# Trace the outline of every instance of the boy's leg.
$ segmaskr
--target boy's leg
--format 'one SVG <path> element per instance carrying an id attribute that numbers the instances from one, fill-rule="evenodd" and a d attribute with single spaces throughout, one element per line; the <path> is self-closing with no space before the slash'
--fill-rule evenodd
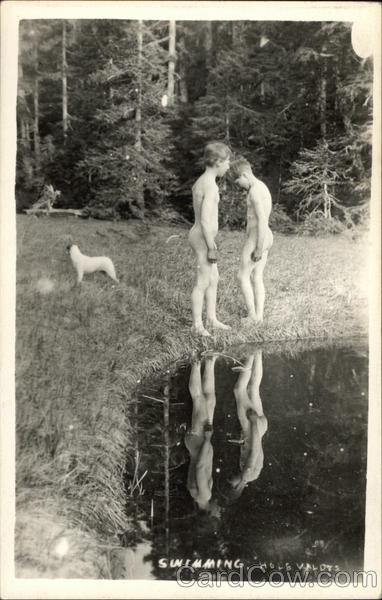
<path id="1" fill-rule="evenodd" d="M 200 360 L 192 364 L 189 385 L 189 390 L 192 400 L 193 405 L 192 416 L 192 432 L 198 435 L 202 433 L 203 425 L 207 414 L 205 404 L 205 400 L 202 389 L 201 366 Z"/>
<path id="2" fill-rule="evenodd" d="M 215 406 L 216 402 L 215 385 L 215 363 L 218 356 L 212 356 L 205 359 L 205 367 L 203 377 L 203 393 L 205 397 L 206 401 L 206 407 L 208 420 L 208 424 L 212 426 Z"/>
<path id="3" fill-rule="evenodd" d="M 216 264 L 211 264 L 210 279 L 208 287 L 206 291 L 206 310 L 207 320 L 210 325 L 214 328 L 226 330 L 230 330 L 232 328 L 229 326 L 224 324 L 217 319 L 216 312 L 217 291 L 217 287 L 219 279 L 219 275 L 218 270 Z"/>
<path id="4" fill-rule="evenodd" d="M 210 336 L 209 332 L 203 327 L 202 316 L 204 297 L 209 284 L 211 267 L 207 261 L 202 257 L 201 253 L 197 253 L 198 262 L 196 282 L 191 297 L 192 310 L 193 332 L 205 336 Z"/>
<path id="5" fill-rule="evenodd" d="M 201 365 L 200 360 L 192 364 L 189 382 L 189 388 L 190 394 L 193 400 L 199 398 L 202 394 L 201 371 Z"/>
<path id="6" fill-rule="evenodd" d="M 260 386 L 262 378 L 263 373 L 262 354 L 262 350 L 257 349 L 254 356 L 254 362 L 249 384 L 248 387 L 248 394 L 251 401 L 252 405 L 256 412 L 258 416 L 263 415 L 263 410 L 262 403 L 260 395 Z"/>
<path id="7" fill-rule="evenodd" d="M 244 364 L 244 368 L 239 374 L 238 378 L 234 387 L 234 392 L 239 391 L 246 390 L 250 380 L 252 374 L 252 370 L 254 361 L 254 355 L 250 354 L 246 359 Z"/>
<path id="8" fill-rule="evenodd" d="M 265 291 L 263 279 L 263 273 L 267 260 L 268 255 L 268 251 L 265 251 L 260 261 L 255 264 L 253 275 L 253 281 L 255 302 L 257 321 L 262 322 L 263 320 L 264 307 L 265 297 Z"/>
<path id="9" fill-rule="evenodd" d="M 250 255 L 254 248 L 254 243 L 248 239 L 244 246 L 241 258 L 238 278 L 248 313 L 247 317 L 244 321 L 250 320 L 251 321 L 257 321 L 257 317 L 254 294 L 251 281 L 251 274 L 256 264 L 251 260 Z"/>
<path id="10" fill-rule="evenodd" d="M 246 415 L 246 412 L 250 402 L 248 394 L 248 385 L 251 377 L 254 359 L 254 355 L 250 354 L 246 359 L 244 366 L 244 370 L 240 372 L 239 376 L 233 390 L 236 403 L 237 415 L 241 426 L 242 432 L 241 440 L 237 440 L 242 442 L 249 428 L 249 422 Z"/>

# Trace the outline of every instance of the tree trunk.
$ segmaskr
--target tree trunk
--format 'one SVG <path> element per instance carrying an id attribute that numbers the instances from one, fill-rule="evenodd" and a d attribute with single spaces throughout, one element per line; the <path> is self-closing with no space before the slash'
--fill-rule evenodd
<path id="1" fill-rule="evenodd" d="M 22 107 L 22 113 L 18 121 L 18 126 L 21 140 L 20 144 L 22 152 L 22 159 L 23 171 L 28 188 L 32 184 L 33 176 L 33 163 L 31 153 L 29 129 L 28 119 L 25 115 L 26 111 L 26 101 L 25 92 L 23 88 L 23 67 L 20 57 L 18 68 L 18 96 L 20 100 L 20 104 Z"/>
<path id="2" fill-rule="evenodd" d="M 279 163 L 278 168 L 278 181 L 277 198 L 276 203 L 279 203 L 280 199 L 281 190 L 282 178 L 282 153 L 280 153 Z"/>
<path id="3" fill-rule="evenodd" d="M 37 40 L 35 39 L 34 47 L 33 52 L 35 75 L 35 79 L 33 89 L 34 112 L 33 127 L 33 134 L 34 146 L 35 162 L 37 171 L 40 167 L 40 162 L 41 152 L 40 148 L 39 125 L 39 72 L 38 49 Z"/>
<path id="4" fill-rule="evenodd" d="M 225 118 L 225 141 L 228 145 L 230 141 L 230 119 L 229 115 L 228 108 L 226 109 Z"/>
<path id="5" fill-rule="evenodd" d="M 136 124 L 135 149 L 140 153 L 142 152 L 142 74 L 143 52 L 143 20 L 138 20 L 137 39 L 138 51 L 137 64 L 138 68 L 137 85 L 138 92 L 137 93 L 137 100 L 135 120 Z M 144 203 L 143 174 L 140 165 L 137 170 L 137 192 L 136 201 L 141 218 L 144 218 L 144 212 L 145 208 Z"/>
<path id="6" fill-rule="evenodd" d="M 265 102 L 265 85 L 263 81 L 262 81 L 260 85 L 260 93 L 261 103 L 264 104 Z"/>
<path id="7" fill-rule="evenodd" d="M 322 139 L 325 140 L 327 132 L 326 114 L 327 100 L 327 59 L 323 57 L 322 74 L 320 80 L 319 106 L 320 120 L 320 130 Z M 324 46 L 322 50 L 324 54 L 327 48 Z"/>
<path id="8" fill-rule="evenodd" d="M 71 29 L 71 44 L 75 44 L 77 43 L 78 35 L 81 29 L 81 21 L 77 20 L 72 20 L 70 21 Z"/>
<path id="9" fill-rule="evenodd" d="M 204 43 L 206 54 L 206 58 L 207 68 L 208 70 L 211 66 L 212 52 L 213 41 L 212 26 L 212 22 L 210 21 L 206 21 L 205 24 L 205 34 Z"/>
<path id="10" fill-rule="evenodd" d="M 205 56 L 206 72 L 207 70 L 206 79 L 206 88 L 207 94 L 209 89 L 210 72 L 213 63 L 212 58 L 213 39 L 212 26 L 212 21 L 205 21 L 205 36 L 204 40 Z"/>
<path id="11" fill-rule="evenodd" d="M 26 184 L 28 188 L 32 187 L 33 181 L 33 162 L 31 152 L 29 126 L 28 122 L 24 119 L 21 119 L 20 126 L 21 132 L 21 136 L 22 158 L 23 171 L 25 178 Z"/>
<path id="12" fill-rule="evenodd" d="M 66 53 L 67 33 L 66 26 L 66 22 L 67 21 L 63 20 L 62 25 L 62 122 L 64 138 L 66 138 L 67 134 L 68 126 L 68 103 L 67 80 L 67 70 Z"/>
<path id="13" fill-rule="evenodd" d="M 331 219 L 332 215 L 331 214 L 331 201 L 330 197 L 328 193 L 327 183 L 325 181 L 324 186 L 324 217 L 327 219 Z"/>
<path id="14" fill-rule="evenodd" d="M 137 36 L 138 50 L 138 58 L 137 63 L 138 69 L 137 90 L 138 88 L 137 96 L 137 100 L 136 113 L 135 117 L 136 125 L 135 148 L 139 151 L 143 150 L 142 149 L 142 64 L 143 42 L 143 23 L 140 19 L 138 22 Z"/>
<path id="15" fill-rule="evenodd" d="M 171 107 L 174 103 L 175 76 L 176 49 L 176 22 L 173 20 L 169 22 L 169 47 L 168 70 L 168 103 Z"/>
<path id="16" fill-rule="evenodd" d="M 168 381 L 164 387 L 163 397 L 164 396 L 163 406 L 164 444 L 164 482 L 165 504 L 165 530 L 166 546 L 165 550 L 167 556 L 169 551 L 169 526 L 170 504 L 170 439 L 169 435 L 170 417 L 170 392 L 169 377 Z"/>
<path id="17" fill-rule="evenodd" d="M 232 38 L 232 49 L 237 52 L 240 48 L 242 41 L 242 22 L 238 21 L 232 21 L 232 28 L 231 32 Z"/>
<path id="18" fill-rule="evenodd" d="M 30 148 L 30 126 L 28 122 L 29 121 L 26 121 L 25 126 L 26 135 L 26 139 L 28 143 L 28 147 Z"/>
<path id="19" fill-rule="evenodd" d="M 331 200 L 328 191 L 327 181 L 328 177 L 327 171 L 328 167 L 329 159 L 329 150 L 327 142 L 324 137 L 325 161 L 325 165 L 322 177 L 323 183 L 324 205 L 324 217 L 327 219 L 331 219 Z M 326 122 L 325 124 L 325 134 L 326 132 Z"/>
<path id="20" fill-rule="evenodd" d="M 186 76 L 186 72 L 184 60 L 185 50 L 185 45 L 183 35 L 178 43 L 178 63 L 179 85 L 179 92 L 180 102 L 185 104 L 188 103 L 188 92 Z"/>
<path id="21" fill-rule="evenodd" d="M 181 103 L 186 104 L 188 103 L 188 91 L 187 84 L 185 76 L 185 71 L 184 66 L 180 62 L 179 75 L 180 75 L 179 88 L 180 99 Z"/>
<path id="22" fill-rule="evenodd" d="M 334 70 L 335 91 L 334 96 L 334 105 L 335 115 L 339 114 L 340 110 L 340 81 L 338 67 L 337 63 L 335 63 Z"/>

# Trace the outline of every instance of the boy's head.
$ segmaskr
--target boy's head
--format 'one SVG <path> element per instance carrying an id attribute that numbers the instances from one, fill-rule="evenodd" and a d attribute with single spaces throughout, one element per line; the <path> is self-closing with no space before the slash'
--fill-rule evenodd
<path id="1" fill-rule="evenodd" d="M 249 189 L 251 182 L 251 176 L 253 176 L 252 169 L 250 163 L 243 157 L 240 156 L 235 158 L 230 167 L 231 179 L 236 183 L 245 189 Z"/>
<path id="2" fill-rule="evenodd" d="M 231 150 L 226 144 L 219 142 L 211 142 L 205 147 L 203 160 L 205 167 L 213 167 L 217 169 L 217 175 L 222 176 L 226 173 L 230 166 L 230 158 L 232 154 Z"/>

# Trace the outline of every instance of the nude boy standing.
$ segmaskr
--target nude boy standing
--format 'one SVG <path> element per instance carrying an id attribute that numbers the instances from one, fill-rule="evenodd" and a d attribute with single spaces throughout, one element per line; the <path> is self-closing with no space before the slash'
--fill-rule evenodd
<path id="1" fill-rule="evenodd" d="M 209 332 L 203 325 L 202 316 L 204 301 L 206 306 L 207 327 L 226 330 L 231 328 L 217 320 L 216 311 L 217 285 L 219 277 L 217 265 L 218 255 L 215 239 L 218 232 L 218 214 L 219 192 L 215 179 L 224 175 L 229 168 L 231 151 L 224 143 L 215 142 L 207 145 L 204 154 L 205 171 L 195 183 L 192 189 L 195 222 L 189 233 L 189 241 L 197 259 L 197 276 L 191 299 L 192 305 L 192 332 L 202 336 L 210 336 Z"/>
<path id="2" fill-rule="evenodd" d="M 269 251 L 273 243 L 273 235 L 269 227 L 269 218 L 272 208 L 272 200 L 269 190 L 266 185 L 254 176 L 250 165 L 245 158 L 238 157 L 231 166 L 232 177 L 239 186 L 247 190 L 247 238 L 242 252 L 238 277 L 248 312 L 248 316 L 243 319 L 243 324 L 255 324 L 263 321 L 265 296 L 265 292 L 263 280 L 263 274 Z M 253 288 L 250 280 L 253 273 Z"/>

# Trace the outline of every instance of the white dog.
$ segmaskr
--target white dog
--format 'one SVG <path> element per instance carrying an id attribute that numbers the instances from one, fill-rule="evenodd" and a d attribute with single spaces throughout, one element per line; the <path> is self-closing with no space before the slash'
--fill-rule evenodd
<path id="1" fill-rule="evenodd" d="M 90 257 L 82 254 L 77 245 L 71 245 L 67 246 L 71 259 L 73 265 L 77 272 L 77 284 L 81 283 L 84 274 L 88 273 L 92 273 L 96 271 L 103 271 L 115 281 L 119 281 L 116 276 L 115 269 L 112 260 L 105 256 Z"/>

